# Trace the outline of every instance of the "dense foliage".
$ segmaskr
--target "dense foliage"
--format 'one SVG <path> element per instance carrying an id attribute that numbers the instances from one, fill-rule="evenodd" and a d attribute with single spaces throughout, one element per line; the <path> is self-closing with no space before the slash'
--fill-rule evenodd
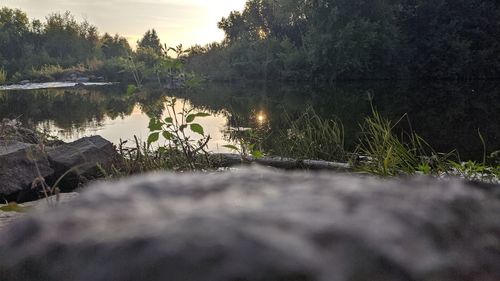
<path id="1" fill-rule="evenodd" d="M 249 79 L 316 80 L 351 79 L 401 79 L 412 78 L 435 79 L 475 79 L 496 78 L 500 77 L 500 2 L 492 0 L 283 0 L 248 0 L 243 12 L 233 12 L 218 23 L 226 35 L 224 42 L 203 47 L 197 46 L 191 49 L 189 65 L 192 69 L 217 79 L 234 79 L 242 77 Z"/>
<path id="2" fill-rule="evenodd" d="M 107 33 L 100 35 L 96 27 L 85 21 L 79 22 L 68 12 L 62 14 L 56 13 L 47 16 L 44 22 L 37 20 L 29 20 L 26 14 L 19 10 L 5 7 L 0 9 L 0 84 L 8 82 L 18 82 L 25 79 L 41 82 L 64 79 L 73 74 L 100 76 L 111 81 L 132 81 L 141 82 L 145 79 L 151 79 L 158 80 L 179 67 L 178 62 L 167 55 L 168 48 L 162 45 L 155 29 L 148 30 L 137 43 L 137 50 L 132 50 L 126 38 L 117 34 L 113 36 Z M 174 52 L 182 52 L 182 47 L 178 47 Z"/>
<path id="3" fill-rule="evenodd" d="M 45 22 L 38 20 L 29 20 L 26 14 L 18 9 L 0 8 L 0 68 L 4 69 L 8 80 L 19 80 L 23 78 L 36 76 L 42 72 L 49 70 L 59 70 L 71 67 L 88 68 L 97 68 L 102 65 L 101 61 L 129 55 L 131 49 L 126 39 L 118 35 L 112 36 L 107 33 L 100 37 L 96 27 L 85 21 L 79 22 L 68 12 L 63 14 L 55 13 L 46 17 Z"/>

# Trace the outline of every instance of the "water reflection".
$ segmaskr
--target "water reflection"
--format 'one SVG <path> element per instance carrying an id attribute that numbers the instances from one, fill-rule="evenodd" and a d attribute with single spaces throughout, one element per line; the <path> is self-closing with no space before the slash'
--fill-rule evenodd
<path id="1" fill-rule="evenodd" d="M 203 89 L 173 93 L 149 92 L 127 97 L 123 88 L 113 87 L 86 89 L 59 89 L 30 91 L 0 92 L 0 118 L 19 118 L 22 122 L 48 130 L 64 140 L 73 140 L 87 135 L 98 134 L 116 143 L 121 139 L 131 139 L 134 135 L 147 139 L 149 118 L 165 116 L 165 100 L 172 95 L 177 96 L 180 103 L 185 101 L 187 106 L 211 113 L 212 117 L 199 119 L 212 138 L 210 145 L 211 150 L 223 150 L 222 146 L 231 142 L 231 128 L 257 128 L 268 136 L 264 141 L 264 146 L 272 151 L 276 130 L 285 127 L 283 115 L 287 115 L 292 119 L 299 116 L 307 106 L 312 106 L 318 114 L 325 118 L 338 117 L 344 124 L 347 144 L 352 150 L 359 131 L 359 124 L 371 111 L 370 101 L 384 116 L 397 121 L 404 113 L 408 113 L 413 129 L 426 139 L 439 151 L 449 151 L 456 148 L 464 159 L 481 157 L 483 148 L 477 133 L 478 128 L 486 139 L 488 152 L 500 148 L 500 96 L 497 83 L 485 82 L 470 84 L 450 83 L 428 84 L 400 83 L 340 83 L 332 86 L 316 87 L 305 85 L 278 85 L 208 84 Z M 405 122 L 400 129 L 409 129 Z"/>

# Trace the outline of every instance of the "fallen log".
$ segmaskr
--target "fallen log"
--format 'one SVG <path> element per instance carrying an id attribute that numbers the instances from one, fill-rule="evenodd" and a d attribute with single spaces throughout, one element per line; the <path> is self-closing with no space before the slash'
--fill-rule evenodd
<path id="1" fill-rule="evenodd" d="M 244 165 L 255 164 L 289 170 L 299 169 L 312 170 L 325 170 L 348 171 L 352 170 L 351 166 L 346 163 L 324 161 L 322 160 L 302 160 L 290 158 L 273 156 L 268 156 L 260 158 L 256 158 L 251 156 L 243 156 L 238 154 L 226 153 L 216 153 L 210 155 L 209 158 L 211 165 L 218 168 L 229 167 Z"/>

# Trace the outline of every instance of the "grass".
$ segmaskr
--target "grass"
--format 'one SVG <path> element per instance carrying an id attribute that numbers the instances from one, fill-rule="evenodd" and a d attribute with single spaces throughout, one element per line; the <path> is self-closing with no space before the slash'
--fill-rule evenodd
<path id="1" fill-rule="evenodd" d="M 0 85 L 2 85 L 6 83 L 7 81 L 7 73 L 2 67 L 0 70 Z"/>
<path id="2" fill-rule="evenodd" d="M 500 183 L 500 166 L 489 166 L 483 163 L 479 163 L 474 161 L 458 162 L 450 161 L 452 169 L 450 174 L 455 175 L 470 181 L 480 182 L 495 183 Z"/>
<path id="3" fill-rule="evenodd" d="M 193 170 L 206 170 L 211 168 L 207 158 L 203 157 L 196 157 L 196 159 L 188 159 L 184 152 L 176 148 L 166 149 L 160 149 L 151 147 L 147 142 L 142 142 L 135 136 L 132 145 L 126 146 L 130 141 L 121 141 L 117 149 L 120 156 L 121 160 L 107 169 L 100 167 L 101 172 L 105 178 L 117 178 L 154 171 L 170 170 L 179 172 Z"/>
<path id="4" fill-rule="evenodd" d="M 436 176 L 456 176 L 473 181 L 491 182 L 498 183 L 500 179 L 500 152 L 493 153 L 490 157 L 486 157 L 486 147 L 484 139 L 479 132 L 479 136 L 484 147 L 483 163 L 470 161 L 462 162 L 455 151 L 440 153 L 436 151 L 421 137 L 413 131 L 407 115 L 403 115 L 398 121 L 392 122 L 383 116 L 373 107 L 371 115 L 365 118 L 364 122 L 360 125 L 361 131 L 356 148 L 353 152 L 346 151 L 344 147 L 344 130 L 341 121 L 321 118 L 312 108 L 308 108 L 300 117 L 294 120 L 287 115 L 285 119 L 285 127 L 280 131 L 278 139 L 279 143 L 277 153 L 282 156 L 304 159 L 310 159 L 330 161 L 349 161 L 353 170 L 384 177 L 404 175 L 422 174 Z M 398 133 L 398 128 L 404 120 L 408 120 L 410 131 Z"/>
<path id="5" fill-rule="evenodd" d="M 280 155 L 303 159 L 319 159 L 329 161 L 341 161 L 346 160 L 346 152 L 344 146 L 344 128 L 342 124 L 339 120 L 323 119 L 316 113 L 312 107 L 307 107 L 305 111 L 295 120 L 290 115 L 285 115 L 285 123 L 286 128 L 280 131 L 278 139 L 282 141 L 277 150 Z"/>
<path id="6" fill-rule="evenodd" d="M 364 122 L 361 126 L 361 134 L 355 154 L 366 157 L 367 161 L 363 161 L 358 163 L 354 163 L 356 167 L 362 171 L 383 176 L 394 176 L 402 174 L 413 174 L 417 172 L 421 172 L 425 174 L 438 174 L 448 170 L 448 159 L 454 153 L 441 154 L 434 151 L 426 141 L 413 131 L 406 133 L 402 133 L 399 137 L 395 132 L 395 128 L 406 116 L 401 117 L 398 121 L 393 124 L 390 120 L 384 118 L 373 108 L 372 116 L 366 117 Z"/>

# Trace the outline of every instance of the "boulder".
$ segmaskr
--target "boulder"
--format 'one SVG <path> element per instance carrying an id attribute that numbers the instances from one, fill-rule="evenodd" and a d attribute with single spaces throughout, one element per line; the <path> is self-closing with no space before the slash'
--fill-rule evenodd
<path id="1" fill-rule="evenodd" d="M 292 173 L 253 169 L 235 172 L 206 174 L 152 174 L 115 183 L 104 182 L 95 185 L 84 192 L 78 200 L 60 208 L 32 215 L 0 232 L 0 274 L 5 280 L 98 281 L 118 280 L 223 281 L 243 280 L 348 281 L 362 280 L 379 281 L 413 280 L 454 281 L 500 281 L 500 198 L 491 194 L 498 186 L 479 187 L 456 181 L 441 181 L 424 178 L 400 180 L 383 180 L 375 178 L 324 173 Z"/>
<path id="2" fill-rule="evenodd" d="M 5 198 L 9 196 L 21 192 L 31 190 L 31 185 L 36 178 L 41 176 L 46 177 L 53 174 L 53 169 L 51 169 L 45 153 L 44 153 L 39 145 L 29 144 L 16 141 L 12 141 L 0 140 L 0 197 Z"/>
<path id="3" fill-rule="evenodd" d="M 21 85 L 26 85 L 31 83 L 31 81 L 29 80 L 23 80 L 18 83 Z"/>
<path id="4" fill-rule="evenodd" d="M 48 157 L 51 167 L 55 170 L 54 181 L 60 177 L 64 176 L 60 186 L 63 191 L 70 191 L 76 188 L 82 177 L 89 179 L 96 178 L 100 176 L 98 165 L 105 167 L 109 167 L 118 156 L 113 144 L 100 136 L 93 136 L 80 139 L 74 142 L 47 149 Z"/>

